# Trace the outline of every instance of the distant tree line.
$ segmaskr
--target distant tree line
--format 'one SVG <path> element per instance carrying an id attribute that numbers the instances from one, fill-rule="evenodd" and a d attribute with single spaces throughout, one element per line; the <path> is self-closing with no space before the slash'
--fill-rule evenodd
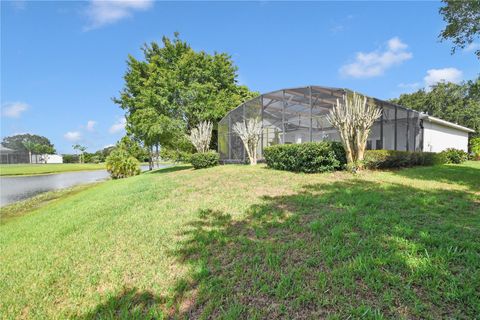
<path id="1" fill-rule="evenodd" d="M 476 131 L 471 136 L 471 138 L 480 136 L 480 75 L 476 79 L 463 82 L 459 84 L 441 82 L 427 89 L 422 89 L 410 94 L 402 94 L 399 98 L 391 99 L 392 102 L 415 110 L 425 112 L 433 116 L 468 127 Z"/>

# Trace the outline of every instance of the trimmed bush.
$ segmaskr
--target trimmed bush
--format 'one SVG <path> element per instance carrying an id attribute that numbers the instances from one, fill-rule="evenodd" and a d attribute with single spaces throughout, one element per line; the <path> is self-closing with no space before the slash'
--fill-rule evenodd
<path id="1" fill-rule="evenodd" d="M 332 142 L 324 141 L 322 142 L 315 142 L 296 144 L 274 145 L 264 149 L 264 157 L 268 167 L 273 169 L 309 173 L 324 172 L 344 169 L 346 162 L 346 158 L 344 149 L 341 143 L 337 142 Z"/>
<path id="2" fill-rule="evenodd" d="M 445 163 L 452 164 L 459 164 L 464 162 L 468 160 L 468 153 L 462 150 L 451 148 L 441 151 L 440 155 L 444 157 Z"/>
<path id="3" fill-rule="evenodd" d="M 193 154 L 190 158 L 190 161 L 194 168 L 197 169 L 212 167 L 218 165 L 219 161 L 219 155 L 218 153 L 213 151 L 208 151 L 210 152 L 201 153 L 197 153 Z"/>
<path id="4" fill-rule="evenodd" d="M 118 179 L 138 175 L 141 171 L 139 167 L 140 164 L 138 160 L 132 156 L 130 156 L 126 150 L 120 148 L 114 149 L 106 159 L 106 166 L 107 170 L 110 174 L 113 179 Z"/>
<path id="5" fill-rule="evenodd" d="M 442 155 L 437 153 L 429 152 L 396 151 L 392 150 L 366 150 L 364 158 L 364 166 L 368 169 L 375 169 L 398 168 L 425 165 L 425 166 L 446 163 Z"/>

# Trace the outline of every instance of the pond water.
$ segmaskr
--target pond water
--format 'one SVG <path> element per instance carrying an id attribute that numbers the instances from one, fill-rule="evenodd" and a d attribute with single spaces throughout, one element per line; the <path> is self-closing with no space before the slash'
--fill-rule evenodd
<path id="1" fill-rule="evenodd" d="M 8 177 L 0 177 L 0 206 L 4 206 L 8 204 L 29 198 L 41 193 L 70 187 L 80 184 L 90 183 L 105 180 L 109 178 L 109 173 L 105 170 L 95 170 L 93 171 L 83 171 L 59 173 L 55 174 L 28 176 Z M 148 170 L 148 166 L 141 166 L 142 171 Z M 159 168 L 167 167 L 167 165 L 160 165 Z"/>

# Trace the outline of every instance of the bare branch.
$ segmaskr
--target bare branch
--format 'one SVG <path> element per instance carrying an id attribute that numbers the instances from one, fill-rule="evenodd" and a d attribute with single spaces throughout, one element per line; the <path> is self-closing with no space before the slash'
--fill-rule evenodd
<path id="1" fill-rule="evenodd" d="M 189 139 L 195 147 L 198 153 L 204 153 L 208 151 L 212 134 L 213 124 L 209 121 L 202 121 L 197 127 L 192 129 L 190 134 Z"/>

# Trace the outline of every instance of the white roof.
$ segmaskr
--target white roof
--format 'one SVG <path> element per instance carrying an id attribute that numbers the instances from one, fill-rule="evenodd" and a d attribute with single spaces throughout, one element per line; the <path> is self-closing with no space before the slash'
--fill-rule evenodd
<path id="1" fill-rule="evenodd" d="M 453 128 L 463 131 L 472 133 L 476 131 L 474 130 L 469 128 L 450 122 L 428 115 L 424 115 L 427 117 L 423 119 L 431 122 Z"/>

